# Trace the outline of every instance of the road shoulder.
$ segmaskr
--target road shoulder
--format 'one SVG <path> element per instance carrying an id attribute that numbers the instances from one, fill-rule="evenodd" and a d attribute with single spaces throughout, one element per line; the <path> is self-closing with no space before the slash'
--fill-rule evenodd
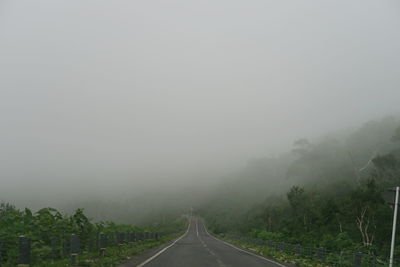
<path id="1" fill-rule="evenodd" d="M 271 258 L 266 257 L 266 256 L 261 254 L 255 250 L 251 250 L 247 248 L 240 245 L 229 242 L 229 240 L 227 240 L 221 239 L 211 234 L 208 234 L 217 240 L 227 245 L 240 251 L 242 251 L 254 256 L 261 258 L 269 262 L 281 265 L 281 266 L 290 267 L 297 267 L 297 265 L 290 263 L 284 262 Z"/>
<path id="2" fill-rule="evenodd" d="M 150 249 L 145 251 L 145 252 L 135 255 L 134 255 L 129 259 L 125 262 L 117 266 L 119 267 L 131 267 L 136 266 L 140 264 L 149 258 L 156 254 L 162 250 L 166 247 L 172 244 L 175 240 L 179 238 L 179 237 L 176 238 L 171 240 L 161 245 Z"/>

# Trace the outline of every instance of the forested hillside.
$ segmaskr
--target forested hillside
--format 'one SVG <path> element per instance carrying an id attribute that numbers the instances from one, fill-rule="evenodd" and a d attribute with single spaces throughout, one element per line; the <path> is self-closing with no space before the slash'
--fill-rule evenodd
<path id="1" fill-rule="evenodd" d="M 378 254 L 387 254 L 390 241 L 393 211 L 384 200 L 384 194 L 388 188 L 400 184 L 400 121 L 398 117 L 388 117 L 378 121 L 371 121 L 349 133 L 339 133 L 330 135 L 315 141 L 303 138 L 293 142 L 293 149 L 280 157 L 260 159 L 250 163 L 247 168 L 238 173 L 233 181 L 228 182 L 219 188 L 218 193 L 208 204 L 200 209 L 213 231 L 217 233 L 235 233 L 270 240 L 313 245 L 335 250 L 352 249 L 374 252 Z"/>

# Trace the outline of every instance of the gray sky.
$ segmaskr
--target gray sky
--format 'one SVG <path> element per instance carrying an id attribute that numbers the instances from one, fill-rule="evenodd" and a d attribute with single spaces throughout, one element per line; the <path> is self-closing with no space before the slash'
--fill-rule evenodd
<path id="1" fill-rule="evenodd" d="M 315 136 L 400 111 L 400 2 L 396 0 L 274 1 L 234 1 L 230 0 L 176 1 L 106 1 L 96 0 L 78 1 L 0 0 L 0 193 L 7 197 L 15 196 L 14 192 L 23 187 L 42 192 L 44 188 L 60 187 L 61 191 L 85 184 L 96 193 L 113 184 L 123 187 L 129 179 L 138 188 L 161 180 L 198 178 L 202 176 L 219 175 L 228 169 L 243 164 L 250 158 L 274 154 L 287 149 L 296 138 Z"/>

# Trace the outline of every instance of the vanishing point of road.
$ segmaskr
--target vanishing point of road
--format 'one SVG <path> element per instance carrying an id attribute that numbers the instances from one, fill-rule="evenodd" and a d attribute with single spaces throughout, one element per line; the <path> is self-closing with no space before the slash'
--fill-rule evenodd
<path id="1" fill-rule="evenodd" d="M 202 220 L 192 217 L 189 222 L 189 226 L 186 234 L 176 240 L 171 244 L 138 265 L 122 265 L 125 266 L 150 267 L 262 267 L 283 267 L 285 265 L 262 257 L 234 246 L 218 239 L 210 235 L 207 231 Z"/>

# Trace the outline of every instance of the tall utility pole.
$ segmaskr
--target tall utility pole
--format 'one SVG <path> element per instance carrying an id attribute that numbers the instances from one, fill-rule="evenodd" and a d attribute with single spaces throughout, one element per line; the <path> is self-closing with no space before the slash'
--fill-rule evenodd
<path id="1" fill-rule="evenodd" d="M 392 234 L 391 247 L 390 256 L 390 260 L 389 267 L 392 267 L 393 265 L 394 250 L 395 242 L 396 227 L 397 219 L 398 204 L 399 198 L 399 186 L 397 186 L 396 189 L 395 201 L 394 210 L 393 223 Z"/>

